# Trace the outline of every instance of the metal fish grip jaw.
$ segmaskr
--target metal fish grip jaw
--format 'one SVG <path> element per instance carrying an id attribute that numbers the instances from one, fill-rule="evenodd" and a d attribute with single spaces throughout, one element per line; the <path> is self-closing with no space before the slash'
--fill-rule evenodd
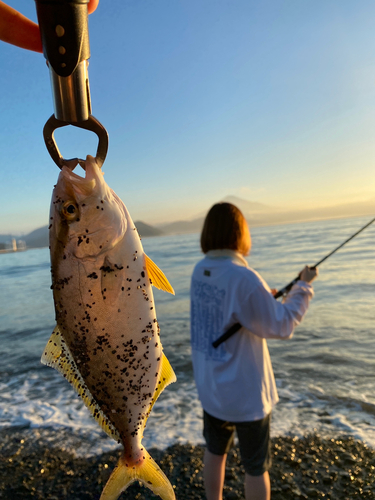
<path id="1" fill-rule="evenodd" d="M 88 75 L 88 60 L 90 56 L 87 4 L 89 0 L 35 0 L 43 48 L 43 52 L 49 66 L 54 108 L 54 115 L 47 121 L 43 132 L 47 149 L 55 163 L 61 168 L 66 165 L 73 169 L 79 163 L 84 169 L 84 161 L 78 158 L 67 160 L 62 157 L 54 139 L 54 131 L 58 128 L 70 125 L 85 129 L 96 133 L 99 140 L 96 157 L 99 167 L 104 163 L 108 148 L 108 136 L 107 132 L 101 123 L 91 115 L 91 102 Z"/>
<path id="2" fill-rule="evenodd" d="M 106 157 L 108 149 L 108 133 L 101 123 L 91 115 L 85 121 L 73 123 L 69 123 L 59 120 L 53 114 L 46 123 L 43 130 L 43 135 L 47 149 L 51 157 L 59 168 L 66 166 L 72 170 L 73 170 L 78 163 L 80 164 L 82 168 L 85 168 L 85 162 L 83 159 L 75 158 L 67 160 L 63 158 L 55 141 L 54 134 L 55 130 L 64 126 L 71 125 L 94 132 L 98 137 L 98 145 L 95 159 L 98 166 L 102 166 Z"/>

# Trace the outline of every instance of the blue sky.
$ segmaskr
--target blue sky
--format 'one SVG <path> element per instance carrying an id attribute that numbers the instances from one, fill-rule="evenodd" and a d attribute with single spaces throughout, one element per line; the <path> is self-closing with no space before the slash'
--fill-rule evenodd
<path id="1" fill-rule="evenodd" d="M 124 201 L 134 219 L 154 223 L 193 217 L 206 211 L 212 204 L 230 194 L 277 207 L 322 206 L 375 198 L 375 71 L 374 2 L 366 0 L 264 0 L 102 0 L 89 20 L 91 55 L 89 70 L 93 114 L 107 128 L 109 135 L 109 152 L 103 168 L 107 182 Z M 50 198 L 59 171 L 45 148 L 42 134 L 43 126 L 53 110 L 48 70 L 43 56 L 0 42 L 0 233 L 11 231 L 28 231 L 47 224 Z M 56 133 L 56 139 L 64 157 L 85 156 L 96 152 L 96 135 L 69 127 Z M 7 0 L 27 17 L 36 20 L 34 0 Z"/>

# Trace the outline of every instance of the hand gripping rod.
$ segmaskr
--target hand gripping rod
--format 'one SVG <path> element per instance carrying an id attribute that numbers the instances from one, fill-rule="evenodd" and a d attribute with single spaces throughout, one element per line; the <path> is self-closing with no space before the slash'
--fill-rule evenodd
<path id="1" fill-rule="evenodd" d="M 313 266 L 311 268 L 316 268 L 346 244 L 369 226 L 375 221 L 375 218 L 374 218 L 354 234 L 337 247 Z M 235 323 L 223 334 L 215 341 L 211 344 L 215 349 L 222 343 L 229 339 L 233 335 L 243 326 L 239 323 Z M 287 285 L 276 293 L 273 297 L 276 299 L 287 294 L 295 283 L 301 278 L 298 276 L 292 281 Z"/>

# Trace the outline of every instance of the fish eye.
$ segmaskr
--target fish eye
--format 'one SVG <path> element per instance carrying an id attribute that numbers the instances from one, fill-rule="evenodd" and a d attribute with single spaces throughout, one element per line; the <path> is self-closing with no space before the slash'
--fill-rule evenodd
<path id="1" fill-rule="evenodd" d="M 68 201 L 63 205 L 62 212 L 62 216 L 69 221 L 73 221 L 77 219 L 78 215 L 78 209 L 77 205 L 73 202 L 72 201 Z"/>

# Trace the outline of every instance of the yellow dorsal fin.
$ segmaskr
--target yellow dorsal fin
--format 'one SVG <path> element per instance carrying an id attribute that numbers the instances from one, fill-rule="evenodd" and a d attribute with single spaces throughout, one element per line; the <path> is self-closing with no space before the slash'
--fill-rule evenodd
<path id="1" fill-rule="evenodd" d="M 164 500 L 175 500 L 175 495 L 174 490 L 167 478 L 160 468 L 145 449 L 143 449 L 143 455 L 141 459 L 137 461 L 134 465 L 128 464 L 124 456 L 120 457 L 118 464 L 112 473 L 101 495 L 100 500 L 117 500 L 121 493 L 126 490 L 131 483 L 137 480 L 140 481 L 156 495 L 158 495 Z"/>
<path id="2" fill-rule="evenodd" d="M 62 336 L 58 326 L 56 326 L 44 350 L 41 360 L 42 363 L 55 369 L 63 375 L 68 380 L 80 397 L 102 429 L 112 438 L 120 442 L 120 437 L 116 429 L 99 407 L 86 385 L 69 350 L 69 349 Z"/>
<path id="3" fill-rule="evenodd" d="M 144 423 L 145 424 L 153 406 L 159 396 L 164 389 L 170 384 L 176 381 L 177 379 L 172 367 L 164 353 L 162 353 L 161 367 L 160 374 L 159 382 L 154 394 L 149 408 L 147 412 L 147 416 Z"/>
<path id="4" fill-rule="evenodd" d="M 165 291 L 174 295 L 175 293 L 167 278 L 157 265 L 145 254 L 145 259 L 146 269 L 149 277 L 153 285 L 154 286 L 159 289 Z"/>

